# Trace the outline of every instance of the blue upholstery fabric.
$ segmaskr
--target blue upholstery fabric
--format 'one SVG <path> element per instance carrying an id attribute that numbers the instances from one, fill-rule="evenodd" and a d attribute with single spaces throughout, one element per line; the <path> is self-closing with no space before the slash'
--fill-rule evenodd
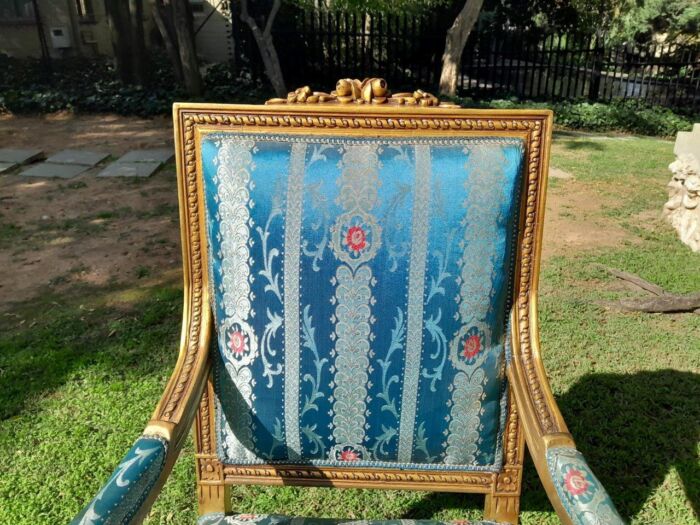
<path id="1" fill-rule="evenodd" d="M 108 480 L 92 501 L 83 509 L 71 523 L 73 525 L 122 525 L 130 523 L 158 479 L 164 466 L 167 449 L 167 443 L 163 438 L 142 436 L 138 439 Z"/>
<path id="2" fill-rule="evenodd" d="M 624 523 L 609 496 L 602 485 L 589 468 L 582 454 L 576 449 L 566 447 L 550 448 L 547 452 L 547 461 L 550 474 L 560 499 L 574 525 L 623 525 Z"/>
<path id="3" fill-rule="evenodd" d="M 393 520 L 347 520 L 316 518 L 304 518 L 273 515 L 261 515 L 249 514 L 227 515 L 220 513 L 202 515 L 198 521 L 198 525 L 498 525 L 494 522 L 486 521 L 456 520 L 447 522 L 432 520 L 410 520 L 405 519 Z"/>
<path id="4" fill-rule="evenodd" d="M 507 388 L 505 380 L 506 342 L 523 166 L 523 145 L 520 139 L 487 138 L 359 138 L 225 133 L 205 135 L 200 142 L 207 213 L 210 282 L 219 348 L 214 361 L 219 457 L 227 464 L 300 463 L 398 468 L 499 470 Z"/>

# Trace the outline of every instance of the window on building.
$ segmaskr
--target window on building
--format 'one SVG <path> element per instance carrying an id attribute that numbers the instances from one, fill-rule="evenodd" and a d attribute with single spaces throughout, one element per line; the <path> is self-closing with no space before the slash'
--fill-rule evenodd
<path id="1" fill-rule="evenodd" d="M 82 19 L 94 19 L 94 14 L 92 0 L 76 0 L 76 5 L 78 16 Z"/>
<path id="2" fill-rule="evenodd" d="M 190 5 L 193 13 L 203 13 L 204 11 L 204 0 L 190 0 Z"/>
<path id="3" fill-rule="evenodd" d="M 0 21 L 7 20 L 14 20 L 21 19 L 34 20 L 34 14 L 32 0 L 0 0 Z"/>

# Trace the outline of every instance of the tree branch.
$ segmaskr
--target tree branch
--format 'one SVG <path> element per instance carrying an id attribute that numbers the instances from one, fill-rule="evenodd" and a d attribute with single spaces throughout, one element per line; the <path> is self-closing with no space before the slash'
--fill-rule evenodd
<path id="1" fill-rule="evenodd" d="M 665 313 L 692 312 L 700 310 L 700 293 L 695 293 L 686 295 L 674 295 L 666 294 L 662 296 L 658 296 L 635 299 L 624 299 L 619 301 L 619 305 L 623 310 L 651 313 Z"/>
<path id="2" fill-rule="evenodd" d="M 266 37 L 270 36 L 275 19 L 278 12 L 281 7 L 281 0 L 275 0 L 272 7 L 269 15 L 267 19 L 266 25 L 264 30 L 264 34 Z"/>
<path id="3" fill-rule="evenodd" d="M 643 279 L 635 274 L 618 270 L 600 265 L 596 265 L 619 279 L 623 280 L 653 295 L 645 297 L 622 299 L 610 305 L 624 310 L 651 313 L 664 313 L 693 312 L 700 313 L 700 292 L 683 295 L 670 294 L 661 287 Z"/>
<path id="4" fill-rule="evenodd" d="M 272 25 L 281 5 L 281 0 L 275 0 L 268 18 L 264 31 L 261 30 L 256 21 L 249 13 L 247 0 L 241 0 L 240 5 L 241 10 L 239 17 L 244 23 L 248 25 L 259 49 L 266 73 L 278 97 L 285 97 L 286 91 L 282 70 L 271 33 Z"/>
<path id="5" fill-rule="evenodd" d="M 241 12 L 240 17 L 242 21 L 244 21 L 250 25 L 250 23 L 248 20 L 250 17 L 248 10 L 248 4 L 247 0 L 240 0 L 240 6 Z M 253 24 L 255 24 L 254 20 L 253 19 Z"/>
<path id="6" fill-rule="evenodd" d="M 658 296 L 667 294 L 666 293 L 663 288 L 636 275 L 628 272 L 618 270 L 601 265 L 596 265 L 619 279 L 628 282 L 641 289 Z"/>

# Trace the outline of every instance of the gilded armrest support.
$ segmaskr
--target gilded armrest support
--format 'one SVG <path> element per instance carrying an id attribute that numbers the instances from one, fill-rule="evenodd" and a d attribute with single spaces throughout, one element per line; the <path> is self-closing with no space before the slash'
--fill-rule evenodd
<path id="1" fill-rule="evenodd" d="M 624 525 L 623 521 L 603 486 L 591 470 L 582 454 L 578 451 L 560 412 L 553 395 L 541 360 L 537 327 L 536 305 L 534 302 L 529 333 L 518 333 L 518 322 L 516 312 L 512 315 L 513 335 L 513 355 L 508 368 L 508 378 L 521 414 L 527 446 L 548 496 L 560 519 L 566 525 Z M 523 336 L 530 338 L 528 350 L 524 351 L 522 343 Z"/>

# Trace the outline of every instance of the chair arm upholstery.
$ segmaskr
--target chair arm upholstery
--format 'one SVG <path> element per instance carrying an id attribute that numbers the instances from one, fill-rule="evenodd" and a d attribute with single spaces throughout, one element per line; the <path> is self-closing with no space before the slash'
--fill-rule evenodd
<path id="1" fill-rule="evenodd" d="M 125 524 L 130 523 L 137 514 L 155 486 L 165 466 L 168 443 L 163 437 L 142 435 L 133 445 L 109 479 L 87 506 L 77 515 L 70 525 L 82 525 Z"/>
<path id="2" fill-rule="evenodd" d="M 623 525 L 624 523 L 605 489 L 593 473 L 582 454 L 576 448 L 565 446 L 557 446 L 547 449 L 546 454 L 546 461 L 549 473 L 560 503 L 574 525 Z"/>

